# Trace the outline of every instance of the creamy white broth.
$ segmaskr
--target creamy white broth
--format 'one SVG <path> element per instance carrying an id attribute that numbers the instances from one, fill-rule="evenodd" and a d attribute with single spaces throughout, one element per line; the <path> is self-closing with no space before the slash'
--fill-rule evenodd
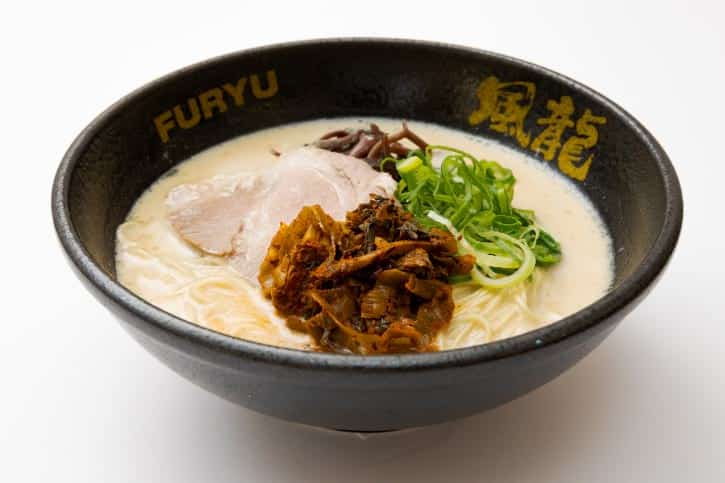
<path id="1" fill-rule="evenodd" d="M 181 239 L 167 219 L 166 196 L 174 187 L 187 183 L 198 183 L 215 177 L 231 191 L 243 176 L 258 173 L 272 166 L 277 160 L 270 150 L 285 152 L 310 142 L 324 133 L 343 126 L 362 126 L 374 122 L 388 132 L 398 130 L 399 120 L 343 118 L 311 121 L 274 128 L 239 137 L 209 149 L 185 161 L 154 183 L 138 200 L 117 233 L 116 266 L 119 281 L 136 294 L 163 309 L 189 321 L 232 336 L 269 344 L 304 349 L 313 347 L 308 335 L 289 330 L 267 299 L 229 266 L 226 258 L 203 253 Z M 603 224 L 593 207 L 571 184 L 539 161 L 492 141 L 430 124 L 410 122 L 410 128 L 428 142 L 453 146 L 485 159 L 494 160 L 512 170 L 517 180 L 513 204 L 517 207 L 534 209 L 539 223 L 561 243 L 563 255 L 561 262 L 551 268 L 537 269 L 532 281 L 515 290 L 493 293 L 460 285 L 454 289 L 456 312 L 449 327 L 440 333 L 437 342 L 441 349 L 472 345 L 517 335 L 542 326 L 574 312 L 593 302 L 606 293 L 613 278 L 611 243 Z"/>

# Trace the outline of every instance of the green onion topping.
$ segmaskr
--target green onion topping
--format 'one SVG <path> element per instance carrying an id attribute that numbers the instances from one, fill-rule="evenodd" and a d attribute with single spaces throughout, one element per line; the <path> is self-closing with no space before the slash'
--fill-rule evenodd
<path id="1" fill-rule="evenodd" d="M 500 289 L 521 283 L 531 275 L 536 265 L 545 266 L 557 263 L 561 258 L 560 244 L 537 224 L 533 210 L 520 209 L 512 207 L 515 179 L 511 171 L 492 161 L 480 160 L 466 152 L 446 146 L 430 145 L 423 151 L 418 149 L 402 160 L 387 158 L 380 163 L 394 162 L 400 176 L 396 196 L 406 210 L 412 213 L 423 226 L 445 228 L 457 238 L 460 253 L 473 255 L 477 263 L 470 275 L 471 280 L 487 288 Z M 438 170 L 432 163 L 434 151 L 444 151 L 446 154 Z"/>

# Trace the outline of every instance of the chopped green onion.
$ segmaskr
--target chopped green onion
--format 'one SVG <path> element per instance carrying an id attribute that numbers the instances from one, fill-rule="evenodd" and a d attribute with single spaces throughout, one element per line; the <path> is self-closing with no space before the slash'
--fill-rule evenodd
<path id="1" fill-rule="evenodd" d="M 471 274 L 471 279 L 482 286 L 493 289 L 505 288 L 522 282 L 530 276 L 537 264 L 544 266 L 556 263 L 561 260 L 561 248 L 558 242 L 538 225 L 533 211 L 512 207 L 515 179 L 511 171 L 495 162 L 478 159 L 466 152 L 450 147 L 429 145 L 424 151 L 418 150 L 405 159 L 396 161 L 396 168 L 401 178 L 396 191 L 396 196 L 404 207 L 409 211 L 425 226 L 446 228 L 457 239 L 460 253 L 473 255 L 477 263 Z M 433 154 L 436 150 L 446 152 L 438 169 L 433 166 Z"/>
<path id="2" fill-rule="evenodd" d="M 396 168 L 399 174 L 404 174 L 412 172 L 423 164 L 423 161 L 417 156 L 411 156 L 397 163 L 396 164 Z"/>

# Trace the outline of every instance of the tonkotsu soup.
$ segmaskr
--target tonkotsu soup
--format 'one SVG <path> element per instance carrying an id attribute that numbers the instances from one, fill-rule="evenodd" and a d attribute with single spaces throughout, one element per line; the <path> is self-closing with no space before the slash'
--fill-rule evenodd
<path id="1" fill-rule="evenodd" d="M 601 298 L 613 280 L 613 259 L 610 238 L 594 207 L 568 182 L 541 162 L 490 140 L 425 123 L 410 122 L 402 132 L 400 120 L 345 118 L 310 121 L 260 131 L 214 146 L 176 166 L 142 194 L 117 232 L 116 267 L 119 282 L 154 305 L 193 323 L 238 338 L 289 348 L 365 354 L 443 350 L 480 344 L 522 334 L 565 317 Z"/>

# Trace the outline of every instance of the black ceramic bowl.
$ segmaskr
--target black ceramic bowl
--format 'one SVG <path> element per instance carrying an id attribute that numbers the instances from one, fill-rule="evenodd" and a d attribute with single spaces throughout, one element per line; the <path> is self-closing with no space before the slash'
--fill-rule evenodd
<path id="1" fill-rule="evenodd" d="M 52 209 L 57 234 L 74 270 L 94 296 L 113 312 L 132 336 L 165 364 L 201 387 L 255 411 L 302 423 L 346 430 L 375 431 L 426 425 L 466 416 L 512 400 L 556 377 L 596 347 L 653 286 L 676 246 L 682 219 L 682 198 L 676 174 L 659 144 L 636 120 L 611 101 L 579 83 L 538 66 L 496 54 L 446 45 L 408 41 L 359 39 L 314 41 L 279 45 L 235 53 L 188 67 L 142 87 L 101 114 L 79 135 L 62 160 L 53 186 Z M 114 234 L 138 196 L 165 171 L 203 149 L 245 133 L 282 124 L 316 118 L 354 115 L 387 117 L 427 121 L 495 139 L 541 159 L 564 177 L 570 177 L 599 210 L 612 235 L 617 273 L 611 292 L 586 308 L 554 324 L 520 336 L 475 347 L 429 354 L 363 357 L 297 351 L 240 340 L 196 326 L 159 309 L 126 290 L 114 278 Z M 563 131 L 543 131 L 551 126 L 564 126 Z"/>

